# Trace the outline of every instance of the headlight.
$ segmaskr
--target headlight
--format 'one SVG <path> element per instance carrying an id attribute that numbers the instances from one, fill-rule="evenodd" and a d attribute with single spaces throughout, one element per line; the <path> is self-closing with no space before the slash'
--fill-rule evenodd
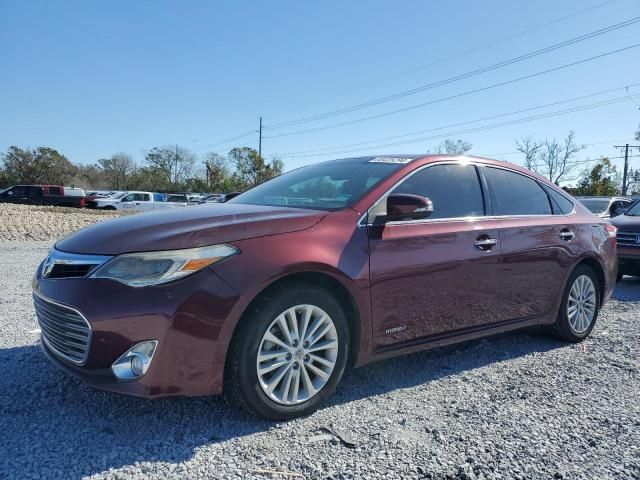
<path id="1" fill-rule="evenodd" d="M 196 272 L 225 258 L 236 254 L 239 250 L 229 245 L 222 244 L 212 246 L 195 248 L 191 249 L 135 253 L 118 255 L 103 265 L 90 275 L 91 278 L 106 278 L 115 280 L 134 287 L 157 285 L 181 278 Z"/>

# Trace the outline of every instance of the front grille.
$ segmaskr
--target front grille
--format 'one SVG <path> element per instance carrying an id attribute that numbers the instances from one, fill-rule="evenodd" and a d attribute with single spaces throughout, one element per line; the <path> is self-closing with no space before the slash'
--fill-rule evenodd
<path id="1" fill-rule="evenodd" d="M 51 351 L 64 359 L 76 364 L 83 364 L 87 360 L 91 335 L 91 327 L 84 317 L 77 311 L 71 308 L 52 302 L 34 294 L 34 304 L 38 322 L 42 331 L 42 338 Z"/>
<path id="2" fill-rule="evenodd" d="M 80 278 L 88 276 L 94 270 L 103 264 L 111 258 L 111 256 L 80 254 L 65 252 L 52 248 L 48 256 L 42 264 L 40 271 L 40 276 L 44 279 Z"/>
<path id="3" fill-rule="evenodd" d="M 89 272 L 99 265 L 93 264 L 55 264 L 46 278 L 66 278 L 83 277 L 89 274 Z"/>
<path id="4" fill-rule="evenodd" d="M 622 246 L 631 247 L 635 247 L 640 248 L 640 232 L 628 232 L 618 231 L 616 234 L 616 241 L 618 245 Z"/>

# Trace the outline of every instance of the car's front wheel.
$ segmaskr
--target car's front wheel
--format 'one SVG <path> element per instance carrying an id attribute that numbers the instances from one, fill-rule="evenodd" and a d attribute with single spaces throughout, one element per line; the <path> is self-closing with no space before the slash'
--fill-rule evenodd
<path id="1" fill-rule="evenodd" d="M 274 420 L 285 420 L 309 414 L 315 410 L 333 393 L 343 374 L 347 363 L 349 344 L 349 332 L 343 308 L 330 291 L 311 285 L 289 285 L 277 289 L 265 296 L 253 305 L 234 336 L 225 375 L 225 392 L 234 400 L 256 415 Z"/>
<path id="2" fill-rule="evenodd" d="M 579 265 L 572 273 L 565 287 L 559 313 L 553 328 L 557 337 L 563 340 L 571 342 L 580 342 L 588 336 L 594 327 L 598 316 L 600 306 L 599 289 L 599 281 L 593 270 L 585 265 Z"/>

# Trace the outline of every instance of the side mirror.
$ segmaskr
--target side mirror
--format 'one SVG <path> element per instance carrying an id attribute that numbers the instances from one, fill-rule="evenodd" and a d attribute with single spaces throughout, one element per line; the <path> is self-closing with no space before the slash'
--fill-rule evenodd
<path id="1" fill-rule="evenodd" d="M 405 221 L 425 219 L 433 213 L 433 204 L 429 198 L 408 194 L 392 194 L 387 197 L 387 214 L 385 218 L 385 222 L 394 221 Z"/>

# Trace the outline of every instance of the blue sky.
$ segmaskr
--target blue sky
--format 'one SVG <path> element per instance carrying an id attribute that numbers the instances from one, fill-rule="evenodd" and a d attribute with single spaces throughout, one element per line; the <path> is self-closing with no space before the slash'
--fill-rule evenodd
<path id="1" fill-rule="evenodd" d="M 206 147 L 257 128 L 260 114 L 266 126 L 336 110 L 434 82 L 511 58 L 640 16 L 640 2 L 633 0 L 569 0 L 537 0 L 533 2 L 502 0 L 304 2 L 292 1 L 249 2 L 171 1 L 0 1 L 0 152 L 11 146 L 52 146 L 77 163 L 89 163 L 123 150 L 140 162 L 152 146 L 177 143 L 202 154 L 212 150 L 223 153 L 235 145 L 257 146 L 257 133 L 210 149 Z M 340 155 L 330 154 L 300 158 L 286 154 L 373 140 L 420 130 L 426 130 L 640 83 L 640 47 L 577 66 L 461 98 L 342 127 L 303 134 L 263 139 L 264 156 L 281 155 L 287 169 Z M 581 112 L 457 136 L 474 143 L 473 153 L 519 162 L 513 141 L 521 136 L 560 137 L 573 128 L 580 143 L 592 144 L 580 158 L 617 154 L 612 145 L 631 139 L 640 122 L 640 98 Z M 639 23 L 523 62 L 369 108 L 304 125 L 264 131 L 265 137 L 359 118 L 441 98 L 534 73 L 640 42 Z M 469 126 L 473 127 L 625 96 L 623 91 Z M 424 152 L 441 141 L 434 139 L 404 145 L 368 150 L 360 153 Z M 537 27 L 597 5 L 599 7 L 545 27 Z M 492 43 L 468 55 L 450 57 Z M 629 89 L 630 95 L 640 95 L 639 86 Z M 459 128 L 436 131 L 443 134 Z"/>

